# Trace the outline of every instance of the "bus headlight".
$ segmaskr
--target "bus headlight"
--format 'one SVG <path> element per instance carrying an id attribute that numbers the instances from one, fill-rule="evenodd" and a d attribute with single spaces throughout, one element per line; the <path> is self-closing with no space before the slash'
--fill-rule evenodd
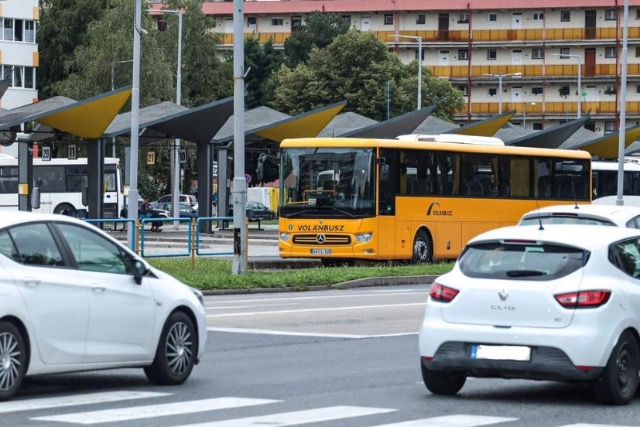
<path id="1" fill-rule="evenodd" d="M 372 237 L 372 233 L 370 232 L 366 233 L 360 233 L 355 235 L 356 242 L 365 243 L 370 241 Z"/>
<path id="2" fill-rule="evenodd" d="M 281 240 L 286 242 L 287 241 L 290 239 L 290 234 L 285 232 L 281 232 L 283 233 L 280 233 L 280 238 Z"/>

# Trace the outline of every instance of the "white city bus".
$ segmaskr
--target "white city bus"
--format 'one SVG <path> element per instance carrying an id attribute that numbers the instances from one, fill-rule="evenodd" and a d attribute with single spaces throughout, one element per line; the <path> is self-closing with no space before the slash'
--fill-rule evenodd
<path id="1" fill-rule="evenodd" d="M 33 181 L 32 188 L 37 187 L 40 192 L 40 207 L 32 211 L 47 213 L 66 213 L 72 216 L 77 216 L 86 213 L 87 206 L 82 204 L 82 191 L 88 184 L 87 163 L 87 158 L 81 158 L 74 160 L 59 158 L 44 161 L 39 158 L 33 158 Z M 103 218 L 118 218 L 120 211 L 123 206 L 123 187 L 119 159 L 115 158 L 105 158 L 104 171 Z M 0 210 L 18 210 L 18 158 L 0 153 Z"/>
<path id="2" fill-rule="evenodd" d="M 617 161 L 592 161 L 592 174 L 593 204 L 598 204 L 615 205 L 617 197 L 617 181 L 619 165 Z M 624 205 L 635 206 L 640 206 L 640 164 L 637 159 L 630 157 L 625 157 L 624 165 L 623 192 Z"/>

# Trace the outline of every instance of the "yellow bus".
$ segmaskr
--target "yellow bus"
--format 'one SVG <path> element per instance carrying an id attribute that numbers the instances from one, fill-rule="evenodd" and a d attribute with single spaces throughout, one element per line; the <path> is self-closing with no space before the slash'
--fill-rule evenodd
<path id="1" fill-rule="evenodd" d="M 279 255 L 283 258 L 320 258 L 324 265 L 353 264 L 355 260 L 409 260 L 415 263 L 430 262 L 435 259 L 455 259 L 469 239 L 487 230 L 516 223 L 524 212 L 543 206 L 562 203 L 589 203 L 591 198 L 591 159 L 589 153 L 577 150 L 544 149 L 506 146 L 500 139 L 453 135 L 409 135 L 391 139 L 323 138 L 286 139 L 280 145 Z"/>

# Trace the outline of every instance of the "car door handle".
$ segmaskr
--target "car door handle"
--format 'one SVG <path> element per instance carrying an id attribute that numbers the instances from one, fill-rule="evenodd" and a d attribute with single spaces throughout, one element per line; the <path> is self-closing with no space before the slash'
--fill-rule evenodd
<path id="1" fill-rule="evenodd" d="M 101 285 L 97 284 L 93 284 L 92 286 L 91 284 L 91 290 L 95 292 L 105 292 L 106 290 L 106 286 Z"/>
<path id="2" fill-rule="evenodd" d="M 36 286 L 40 285 L 41 281 L 40 279 L 29 277 L 23 279 L 23 283 L 27 286 Z"/>

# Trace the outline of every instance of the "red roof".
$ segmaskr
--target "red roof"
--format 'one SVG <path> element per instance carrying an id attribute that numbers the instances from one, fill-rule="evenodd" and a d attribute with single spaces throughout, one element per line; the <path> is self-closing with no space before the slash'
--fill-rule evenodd
<path id="1" fill-rule="evenodd" d="M 478 0 L 474 1 L 464 0 L 431 1 L 423 0 L 299 0 L 259 1 L 245 0 L 244 5 L 244 13 L 249 15 L 264 14 L 276 14 L 309 13 L 314 11 L 333 12 L 337 13 L 362 12 L 427 11 L 454 11 L 470 9 L 475 10 L 511 10 L 528 9 L 606 7 L 611 9 L 617 5 L 621 9 L 624 5 L 624 0 L 532 0 L 525 1 L 503 0 Z M 233 15 L 233 2 L 208 2 L 203 4 L 204 13 L 210 15 Z M 640 0 L 629 0 L 630 6 L 640 6 Z M 159 8 L 163 5 L 154 4 L 152 8 Z"/>

